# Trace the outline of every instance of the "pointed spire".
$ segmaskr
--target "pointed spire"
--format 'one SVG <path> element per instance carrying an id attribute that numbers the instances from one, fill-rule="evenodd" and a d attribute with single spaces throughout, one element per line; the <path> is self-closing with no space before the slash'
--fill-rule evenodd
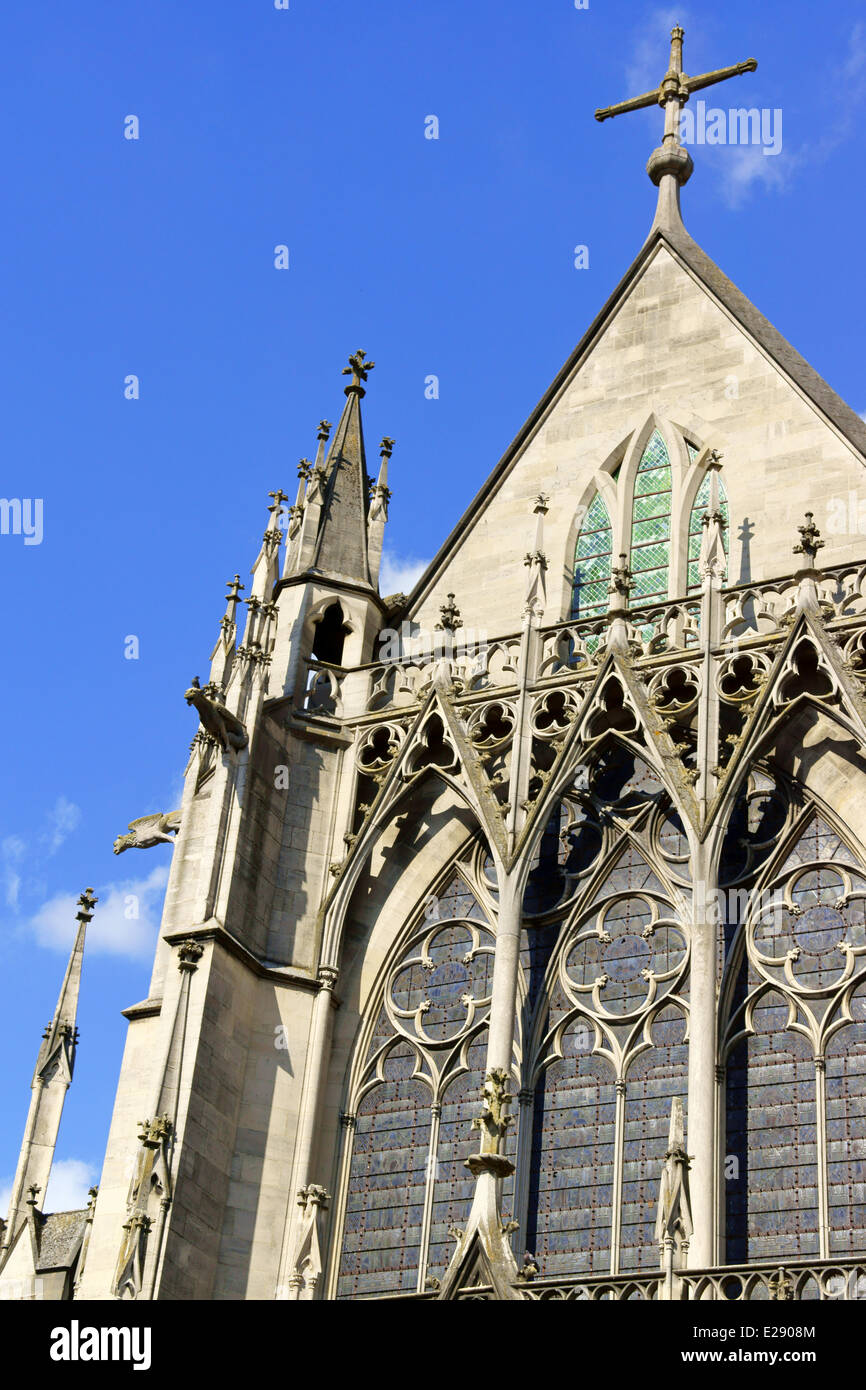
<path id="1" fill-rule="evenodd" d="M 309 565 L 317 570 L 367 583 L 371 583 L 367 549 L 367 496 L 368 482 L 361 413 L 361 401 L 365 394 L 364 382 L 376 364 L 366 360 L 366 354 L 359 350 L 350 356 L 349 365 L 342 370 L 352 378 L 344 389 L 346 403 L 327 457 L 322 511 L 315 543 Z"/>
<path id="2" fill-rule="evenodd" d="M 690 1201 L 689 1180 L 690 1160 L 685 1148 L 683 1106 L 681 1097 L 672 1097 L 668 1146 L 662 1168 L 657 1216 L 655 1228 L 655 1238 L 660 1250 L 660 1263 L 665 1276 L 664 1297 L 670 1301 L 679 1295 L 674 1273 L 685 1266 L 689 1243 L 694 1230 Z"/>
<path id="3" fill-rule="evenodd" d="M 720 505 L 719 475 L 722 465 L 722 455 L 714 450 L 711 454 L 707 465 L 710 481 L 710 493 L 707 507 L 702 518 L 703 535 L 698 565 L 698 571 L 703 582 L 720 582 L 724 576 L 727 561 L 724 544 L 724 532 L 727 526 Z"/>
<path id="4" fill-rule="evenodd" d="M 379 575 L 384 539 L 384 531 L 388 516 L 388 506 L 392 495 L 388 485 L 388 465 L 393 452 L 394 439 L 385 435 L 380 444 L 380 466 L 378 478 L 372 490 L 368 519 L 368 559 L 371 582 L 378 586 Z"/>
<path id="5" fill-rule="evenodd" d="M 78 1037 L 76 1024 L 86 930 L 98 901 L 89 887 L 79 898 L 76 916 L 78 927 L 52 1020 L 44 1031 L 31 1086 L 31 1099 L 10 1202 L 9 1215 L 3 1235 L 3 1248 L 7 1250 L 17 1236 L 26 1203 L 25 1193 L 30 1192 L 30 1204 L 35 1208 L 38 1194 L 47 1190 L 66 1092 L 72 1080 Z"/>
<path id="6" fill-rule="evenodd" d="M 77 1041 L 76 1020 L 81 978 L 86 929 L 93 916 L 93 910 L 98 901 L 90 887 L 78 898 L 76 919 L 79 923 L 52 1021 L 45 1030 L 36 1066 L 35 1076 L 42 1074 L 52 1065 L 59 1048 L 63 1047 L 68 1071 L 68 1080 L 72 1079 Z"/>
<path id="7" fill-rule="evenodd" d="M 533 512 L 537 519 L 536 524 L 534 548 L 525 555 L 524 565 L 529 569 L 524 604 L 524 614 L 543 613 L 546 601 L 546 573 L 548 562 L 544 549 L 544 519 L 549 509 L 549 495 L 540 493 L 535 500 Z"/>

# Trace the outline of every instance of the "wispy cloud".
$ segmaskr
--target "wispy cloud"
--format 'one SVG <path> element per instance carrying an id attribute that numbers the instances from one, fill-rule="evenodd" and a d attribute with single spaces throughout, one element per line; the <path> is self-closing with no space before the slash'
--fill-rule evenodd
<path id="1" fill-rule="evenodd" d="M 824 88 L 833 91 L 832 118 L 821 122 L 821 135 L 795 148 L 786 141 L 778 155 L 767 158 L 759 147 L 725 147 L 722 190 L 729 207 L 738 208 L 752 190 L 761 186 L 778 191 L 784 191 L 804 169 L 820 166 L 840 148 L 861 123 L 862 108 L 866 102 L 866 23 L 859 22 L 851 31 L 846 52 L 839 61 L 831 61 L 825 76 Z"/>
<path id="2" fill-rule="evenodd" d="M 380 593 L 385 596 L 401 593 L 408 594 L 428 565 L 429 561 L 399 555 L 386 549 L 383 554 L 379 585 Z"/>
<path id="3" fill-rule="evenodd" d="M 47 818 L 47 829 L 42 838 L 47 844 L 49 854 L 56 853 L 68 837 L 79 825 L 82 813 L 79 807 L 61 794 L 57 799 Z"/>
<path id="4" fill-rule="evenodd" d="M 2 871 L 4 899 L 7 905 L 14 910 L 18 908 L 21 884 L 19 866 L 26 852 L 26 843 L 20 836 L 11 835 L 0 841 L 0 867 Z"/>
<path id="5" fill-rule="evenodd" d="M 162 901 L 169 871 L 167 864 L 158 864 L 146 878 L 133 878 L 104 885 L 96 890 L 99 902 L 88 930 L 88 952 L 144 959 L 151 957 L 159 923 Z M 65 952 L 70 949 L 76 928 L 77 893 L 57 894 L 35 912 L 24 925 L 24 930 L 32 932 L 40 946 Z"/>

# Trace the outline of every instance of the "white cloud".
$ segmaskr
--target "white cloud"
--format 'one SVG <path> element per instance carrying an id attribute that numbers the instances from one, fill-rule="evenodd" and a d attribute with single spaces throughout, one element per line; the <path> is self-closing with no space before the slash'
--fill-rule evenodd
<path id="1" fill-rule="evenodd" d="M 16 867 L 26 852 L 26 842 L 17 835 L 11 835 L 0 841 L 0 862 L 2 866 L 3 888 L 6 904 L 15 911 L 18 907 L 21 878 Z"/>
<path id="2" fill-rule="evenodd" d="M 385 596 L 401 593 L 408 594 L 428 565 L 429 561 L 399 555 L 386 549 L 383 554 L 379 585 L 380 593 Z"/>
<path id="3" fill-rule="evenodd" d="M 62 795 L 57 799 L 47 817 L 48 829 L 44 837 L 48 843 L 48 852 L 53 855 L 77 827 L 81 819 L 81 811 L 79 807 Z"/>
<path id="4" fill-rule="evenodd" d="M 46 1213 L 76 1210 L 87 1207 L 89 1190 L 98 1181 L 99 1171 L 92 1163 L 77 1159 L 71 1158 L 55 1160 L 52 1165 L 47 1192 L 39 1195 L 40 1209 Z M 14 1178 L 0 1179 L 0 1211 L 5 1219 L 8 1212 Z"/>
<path id="5" fill-rule="evenodd" d="M 146 878 L 119 881 L 96 889 L 99 901 L 87 933 L 87 949 L 89 953 L 111 954 L 146 960 L 151 956 L 158 927 L 163 897 L 169 871 L 168 866 L 160 863 Z M 32 931 L 41 946 L 65 952 L 70 949 L 77 925 L 75 915 L 78 894 L 58 894 L 44 904 L 27 922 L 26 929 Z"/>
<path id="6" fill-rule="evenodd" d="M 87 1206 L 89 1188 L 95 1184 L 99 1176 L 99 1170 L 87 1161 L 71 1158 L 53 1161 L 47 1191 L 42 1197 L 42 1210 L 47 1213 L 80 1209 Z"/>
<path id="7" fill-rule="evenodd" d="M 723 190 L 726 201 L 731 208 L 738 208 L 755 185 L 763 184 L 767 188 L 782 190 L 788 185 L 793 174 L 802 162 L 802 156 L 783 149 L 777 156 L 766 156 L 761 146 L 731 146 L 724 148 Z"/>

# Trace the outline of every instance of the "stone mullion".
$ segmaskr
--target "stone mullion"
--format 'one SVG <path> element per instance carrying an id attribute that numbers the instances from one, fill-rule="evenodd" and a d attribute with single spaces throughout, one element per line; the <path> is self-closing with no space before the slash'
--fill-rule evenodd
<path id="1" fill-rule="evenodd" d="M 724 1245 L 726 1237 L 726 1183 L 727 1103 L 726 1093 L 727 1083 L 727 1066 L 725 1062 L 716 1066 L 716 1132 L 714 1188 L 716 1198 L 715 1209 L 715 1234 L 713 1243 L 712 1262 L 714 1266 L 725 1262 L 726 1256 Z"/>
<path id="2" fill-rule="evenodd" d="M 519 1091 L 518 1100 L 519 1105 L 515 1185 L 514 1196 L 514 1217 L 518 1222 L 518 1247 L 520 1251 L 528 1249 L 528 1211 L 531 1169 L 533 1128 L 534 1118 L 534 1089 L 524 1088 Z"/>
<path id="3" fill-rule="evenodd" d="M 419 1264 L 416 1290 L 420 1293 L 425 1291 L 432 1220 L 432 1214 L 438 1165 L 439 1138 L 442 1106 L 440 1102 L 434 1102 L 431 1106 L 431 1121 L 424 1202 L 419 1247 Z"/>
<path id="4" fill-rule="evenodd" d="M 620 1266 L 620 1251 L 622 1227 L 622 1206 L 624 1161 L 626 1081 L 619 1078 L 616 1083 L 616 1098 L 612 1192 L 611 1210 L 612 1214 L 611 1229 L 611 1275 L 618 1275 Z"/>
<path id="5" fill-rule="evenodd" d="M 332 1300 L 337 1296 L 341 1252 L 354 1146 L 357 1115 L 348 1111 L 340 1116 L 343 1137 L 339 1162 L 339 1175 L 336 1185 L 336 1199 L 333 1209 L 331 1228 L 330 1255 L 326 1262 L 328 1269 L 327 1283 L 324 1292 L 325 1299 Z"/>
<path id="6" fill-rule="evenodd" d="M 694 1230 L 689 1249 L 689 1265 L 704 1269 L 713 1263 L 715 1248 L 717 1153 L 717 1115 L 716 1050 L 717 1022 L 716 976 L 717 926 L 706 906 L 718 902 L 716 869 L 708 846 L 704 841 L 692 855 L 693 900 L 692 907 L 689 1003 L 688 1113 L 687 1118 L 688 1150 L 693 1159 L 690 1183 Z"/>
<path id="7" fill-rule="evenodd" d="M 819 1235 L 819 1255 L 822 1260 L 830 1259 L 829 1240 L 829 1194 L 828 1171 L 828 1144 L 826 1110 L 827 1101 L 826 1088 L 826 1056 L 817 1054 L 814 1059 L 816 1087 L 816 1156 L 817 1178 L 817 1200 Z"/>

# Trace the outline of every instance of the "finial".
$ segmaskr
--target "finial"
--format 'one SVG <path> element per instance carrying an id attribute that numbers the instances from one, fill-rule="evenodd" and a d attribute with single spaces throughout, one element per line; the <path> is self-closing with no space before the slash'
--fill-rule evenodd
<path id="1" fill-rule="evenodd" d="M 273 503 L 268 511 L 278 511 L 282 508 L 282 504 L 288 500 L 288 496 L 279 489 L 275 492 L 269 492 L 269 497 L 273 498 Z"/>
<path id="2" fill-rule="evenodd" d="M 821 537 L 820 531 L 814 524 L 814 516 L 813 512 L 806 512 L 805 517 L 806 524 L 797 527 L 801 540 L 800 544 L 794 546 L 793 553 L 805 555 L 809 562 L 810 567 L 813 567 L 818 550 L 824 547 L 825 543 Z"/>
<path id="3" fill-rule="evenodd" d="M 306 481 L 311 476 L 313 465 L 309 459 L 303 458 L 299 462 L 297 475 L 300 481 Z M 327 434 L 323 435 L 320 433 L 319 438 L 327 439 Z"/>
<path id="4" fill-rule="evenodd" d="M 316 438 L 320 441 L 325 442 L 329 439 L 330 431 L 332 427 L 331 423 L 326 420 L 320 420 L 319 427 Z M 347 373 L 348 369 L 343 369 L 343 374 Z M 308 461 L 302 459 L 302 463 Z"/>
<path id="5" fill-rule="evenodd" d="M 380 457 L 390 458 L 393 452 L 395 439 L 385 436 L 381 441 L 379 446 L 380 452 Z"/>
<path id="6" fill-rule="evenodd" d="M 539 494 L 535 499 L 533 510 L 533 514 L 542 516 L 546 515 L 549 509 L 549 494 Z"/>
<path id="7" fill-rule="evenodd" d="M 352 379 L 350 383 L 344 390 L 347 395 L 354 391 L 361 395 L 365 394 L 362 383 L 367 381 L 368 373 L 376 366 L 375 362 L 365 360 L 367 355 L 363 350 L 359 350 L 349 356 L 349 365 L 341 370 L 343 375 L 351 375 Z"/>
<path id="8" fill-rule="evenodd" d="M 610 595 L 619 594 L 627 603 L 632 589 L 633 575 L 627 564 L 627 555 L 623 552 L 619 557 L 621 563 L 619 567 L 613 567 L 611 571 L 611 581 L 608 591 Z"/>
<path id="9" fill-rule="evenodd" d="M 80 910 L 76 914 L 76 919 L 84 923 L 88 923 L 92 918 L 93 910 L 99 899 L 93 895 L 93 889 L 89 887 L 84 892 L 78 899 L 78 906 Z"/>
<path id="10" fill-rule="evenodd" d="M 36 1208 L 38 1196 L 42 1189 L 40 1185 L 33 1184 L 29 1186 L 28 1191 L 30 1195 L 27 1200 L 27 1205 Z"/>
<path id="11" fill-rule="evenodd" d="M 241 583 L 239 573 L 236 573 L 232 581 L 226 583 L 229 591 L 227 598 L 227 602 L 238 602 L 239 592 L 246 587 Z M 196 678 L 196 684 L 199 683 Z"/>
<path id="12" fill-rule="evenodd" d="M 440 607 L 441 621 L 436 624 L 436 630 L 443 630 L 452 632 L 463 626 L 461 613 L 455 602 L 455 593 L 449 593 L 447 597 L 447 603 Z"/>

